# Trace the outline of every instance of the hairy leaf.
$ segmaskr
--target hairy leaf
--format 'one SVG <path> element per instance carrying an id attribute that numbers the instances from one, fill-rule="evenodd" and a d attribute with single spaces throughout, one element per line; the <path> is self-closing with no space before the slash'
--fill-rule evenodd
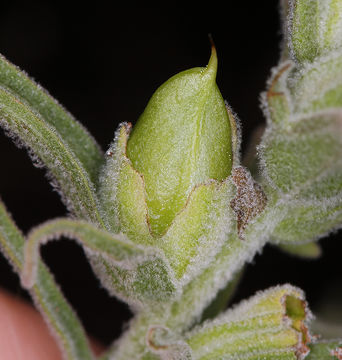
<path id="1" fill-rule="evenodd" d="M 37 308 L 42 314 L 58 343 L 60 347 L 65 359 L 74 360 L 90 360 L 94 358 L 91 351 L 83 329 L 76 315 L 67 303 L 49 271 L 39 260 L 37 263 L 37 273 L 35 285 L 29 290 Z M 13 222 L 2 203 L 0 201 L 0 248 L 2 252 L 11 264 L 15 272 L 19 275 L 23 268 L 24 238 Z"/>
<path id="2" fill-rule="evenodd" d="M 94 186 L 84 168 L 78 159 L 54 128 L 41 117 L 7 90 L 0 88 L 0 124 L 11 134 L 20 139 L 23 144 L 29 148 L 32 153 L 38 160 L 46 165 L 51 175 L 57 182 L 64 201 L 69 209 L 78 217 L 100 224 L 102 220 L 97 209 L 98 207 Z"/>
<path id="3" fill-rule="evenodd" d="M 341 48 L 342 42 L 342 6 L 341 1 L 337 0 L 321 1 L 323 0 L 290 0 L 290 5 L 288 9 L 289 36 L 289 40 L 292 58 L 296 60 L 299 64 L 308 61 L 313 61 L 316 57 L 324 55 L 333 50 Z"/>
<path id="4" fill-rule="evenodd" d="M 259 149 L 265 179 L 269 186 L 269 193 L 277 198 L 276 208 L 283 213 L 272 235 L 276 242 L 308 242 L 325 235 L 330 231 L 342 225 L 342 133 L 341 110 L 335 109 L 320 112 L 314 115 L 300 117 L 290 122 L 286 126 L 273 128 L 266 133 Z"/>
<path id="5" fill-rule="evenodd" d="M 91 263 L 96 274 L 110 293 L 122 298 L 135 307 L 145 302 L 153 303 L 169 299 L 175 293 L 175 286 L 173 282 L 172 273 L 161 255 L 155 249 L 140 247 L 130 241 L 123 235 L 114 235 L 89 223 L 67 219 L 58 219 L 48 222 L 32 230 L 28 237 L 25 249 L 25 265 L 23 270 L 22 279 L 24 286 L 30 288 L 35 282 L 35 276 L 38 257 L 39 245 L 64 236 L 77 241 L 83 248 Z"/>
<path id="6" fill-rule="evenodd" d="M 84 127 L 78 122 L 41 87 L 32 80 L 24 73 L 0 55 L 0 87 L 4 88 L 14 96 L 19 101 L 23 103 L 43 121 L 50 125 L 63 140 L 74 154 L 87 172 L 92 182 L 96 185 L 100 167 L 103 161 L 103 154 L 99 147 Z M 30 147 L 32 144 L 26 144 Z"/>

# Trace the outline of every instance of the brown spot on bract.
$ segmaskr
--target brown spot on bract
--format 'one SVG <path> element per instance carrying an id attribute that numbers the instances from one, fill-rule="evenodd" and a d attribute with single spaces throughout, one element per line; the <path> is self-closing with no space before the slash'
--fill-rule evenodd
<path id="1" fill-rule="evenodd" d="M 233 169 L 232 174 L 233 181 L 236 186 L 237 190 L 235 198 L 230 203 L 230 205 L 236 215 L 238 235 L 242 241 L 244 238 L 244 232 L 249 222 L 265 208 L 267 202 L 267 198 L 259 184 L 255 182 L 248 171 L 242 167 L 237 167 Z"/>

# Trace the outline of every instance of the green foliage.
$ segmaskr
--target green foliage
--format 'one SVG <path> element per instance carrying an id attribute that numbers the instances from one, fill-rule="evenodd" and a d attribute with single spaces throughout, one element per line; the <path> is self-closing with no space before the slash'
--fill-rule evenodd
<path id="1" fill-rule="evenodd" d="M 81 126 L 48 95 L 21 72 L 1 56 L 0 61 L 0 125 L 7 131 L 8 135 L 17 139 L 19 144 L 28 148 L 33 157 L 35 163 L 45 165 L 54 184 L 60 192 L 61 196 L 69 210 L 78 217 L 84 219 L 101 224 L 102 221 L 98 211 L 98 203 L 94 188 L 102 161 L 102 154 L 95 142 Z"/>
<path id="2" fill-rule="evenodd" d="M 65 359 L 72 360 L 90 360 L 94 358 L 91 351 L 83 329 L 70 305 L 67 303 L 49 271 L 41 261 L 36 261 L 37 272 L 34 286 L 29 290 L 35 304 L 40 311 L 56 339 L 59 343 Z M 12 265 L 15 272 L 20 275 L 25 265 L 24 260 L 24 249 L 25 239 L 12 220 L 1 201 L 0 204 L 0 250 Z"/>
<path id="3" fill-rule="evenodd" d="M 267 90 L 262 96 L 267 125 L 258 148 L 259 170 L 257 183 L 248 170 L 240 165 L 239 150 L 240 138 L 237 120 L 223 100 L 216 84 L 217 59 L 214 47 L 207 67 L 190 69 L 172 77 L 155 92 L 133 131 L 129 123 L 121 124 L 109 149 L 104 156 L 88 132 L 43 90 L 4 58 L 0 56 L 0 126 L 22 146 L 27 147 L 35 162 L 44 165 L 73 217 L 49 221 L 35 228 L 24 238 L 9 216 L 4 206 L 0 203 L 0 248 L 20 277 L 24 287 L 28 289 L 59 343 L 65 359 L 93 359 L 84 331 L 39 256 L 39 247 L 48 241 L 65 237 L 75 240 L 83 249 L 95 273 L 108 292 L 128 303 L 135 315 L 127 331 L 101 360 L 154 359 L 224 359 L 237 360 L 342 359 L 341 342 L 316 342 L 310 331 L 311 314 L 302 291 L 289 285 L 278 286 L 262 292 L 226 311 L 225 306 L 239 280 L 242 269 L 266 243 L 273 242 L 289 253 L 314 259 L 320 255 L 320 249 L 315 240 L 342 226 L 342 0 L 281 0 L 285 33 L 281 61 L 272 72 Z"/>

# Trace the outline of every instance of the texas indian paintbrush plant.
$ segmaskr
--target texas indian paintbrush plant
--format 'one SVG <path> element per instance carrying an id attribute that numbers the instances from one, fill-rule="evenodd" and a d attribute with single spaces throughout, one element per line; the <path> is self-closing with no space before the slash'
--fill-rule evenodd
<path id="1" fill-rule="evenodd" d="M 81 245 L 94 272 L 110 294 L 128 303 L 134 315 L 123 335 L 101 358 L 118 360 L 149 359 L 226 359 L 239 360 L 342 359 L 342 340 L 324 341 L 310 327 L 312 316 L 302 290 L 288 284 L 280 285 L 259 293 L 226 311 L 225 305 L 237 282 L 242 268 L 267 243 L 273 243 L 292 253 L 313 258 L 320 252 L 316 241 L 342 225 L 342 0 L 286 0 L 282 1 L 284 37 L 281 59 L 277 67 L 272 70 L 266 91 L 262 95 L 262 106 L 268 123 L 257 148 L 258 171 L 252 173 L 241 164 L 239 121 L 222 96 L 216 84 L 218 60 L 214 45 L 207 66 L 189 69 L 173 76 L 157 89 L 134 127 L 129 123 L 122 123 L 116 131 L 114 141 L 104 155 L 89 133 L 40 87 L 4 58 L 0 57 L 0 123 L 6 133 L 28 148 L 30 154 L 47 168 L 49 177 L 61 196 L 71 216 L 49 221 L 33 229 L 24 237 L 7 212 L 4 205 L 0 205 L 0 249 L 20 277 L 56 338 L 65 359 L 85 360 L 94 358 L 81 325 L 39 255 L 39 247 L 50 240 L 67 237 Z"/>

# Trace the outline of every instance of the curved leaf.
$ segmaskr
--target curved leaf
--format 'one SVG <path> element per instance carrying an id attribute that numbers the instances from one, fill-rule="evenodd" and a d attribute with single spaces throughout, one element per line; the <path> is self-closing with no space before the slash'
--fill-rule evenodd
<path id="1" fill-rule="evenodd" d="M 45 266 L 39 261 L 37 264 L 38 269 L 35 285 L 29 290 L 36 306 L 43 316 L 61 348 L 65 359 L 74 360 L 90 360 L 94 358 L 91 351 L 84 331 L 76 315 L 67 303 L 58 287 L 55 283 L 53 277 Z M 21 272 L 23 267 L 24 239 L 7 212 L 3 204 L 0 201 L 0 249 L 5 256 L 12 265 L 14 270 L 18 275 Z"/>
<path id="2" fill-rule="evenodd" d="M 95 223 L 102 224 L 102 220 L 100 216 L 94 186 L 89 177 L 87 172 L 68 145 L 63 140 L 53 127 L 52 127 L 28 107 L 5 89 L 0 88 L 0 123 L 8 133 L 21 141 L 39 160 L 45 164 L 53 178 L 57 181 L 62 196 L 67 206 L 77 217 L 89 220 Z"/>
<path id="3" fill-rule="evenodd" d="M 39 254 L 39 245 L 51 240 L 65 236 L 77 241 L 83 248 L 91 263 L 96 274 L 110 293 L 122 298 L 135 307 L 143 303 L 155 303 L 161 301 L 169 300 L 175 291 L 175 286 L 171 271 L 161 255 L 153 248 L 140 247 L 130 241 L 123 235 L 114 235 L 91 224 L 66 218 L 47 222 L 31 231 L 28 237 L 25 247 L 25 263 L 22 275 L 22 282 L 25 287 L 29 288 L 34 284 Z"/>
<path id="4" fill-rule="evenodd" d="M 103 161 L 103 155 L 98 145 L 85 128 L 77 121 L 42 88 L 16 67 L 0 55 L 0 86 L 11 92 L 16 99 L 23 103 L 43 121 L 49 124 L 63 140 L 68 146 L 88 173 L 92 182 L 96 185 L 100 168 Z"/>

